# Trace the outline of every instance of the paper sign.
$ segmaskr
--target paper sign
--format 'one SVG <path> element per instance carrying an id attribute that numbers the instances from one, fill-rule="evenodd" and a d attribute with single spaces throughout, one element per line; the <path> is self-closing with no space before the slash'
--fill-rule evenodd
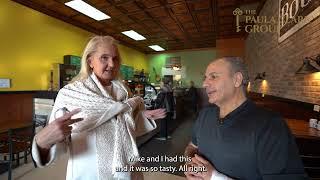
<path id="1" fill-rule="evenodd" d="M 0 79 L 0 88 L 10 88 L 10 79 Z"/>

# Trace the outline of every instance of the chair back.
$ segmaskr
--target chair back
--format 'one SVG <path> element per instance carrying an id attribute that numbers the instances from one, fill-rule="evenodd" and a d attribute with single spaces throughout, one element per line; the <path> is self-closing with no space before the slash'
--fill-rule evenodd
<path id="1" fill-rule="evenodd" d="M 5 169 L 4 166 L 1 166 L 0 170 L 0 174 L 6 172 L 4 171 L 8 171 L 8 180 L 11 180 L 12 178 L 12 168 L 13 154 L 13 150 L 11 138 L 11 130 L 7 131 L 9 132 L 0 133 L 0 165 L 5 164 L 3 165 L 7 165 Z"/>
<path id="2" fill-rule="evenodd" d="M 27 143 L 31 146 L 28 147 L 31 147 L 33 138 L 35 134 L 35 122 L 31 122 L 33 123 L 30 125 L 18 128 L 9 129 L 9 140 L 13 141 L 12 142 L 13 148 L 17 148 L 16 147 L 15 145 L 22 142 Z"/>
<path id="3" fill-rule="evenodd" d="M 5 164 L 7 165 L 8 175 L 8 179 L 11 180 L 12 176 L 12 168 L 16 166 L 19 166 L 19 160 L 22 158 L 26 159 L 25 160 L 25 164 L 27 161 L 27 156 L 32 153 L 31 152 L 32 148 L 32 143 L 35 132 L 35 122 L 31 123 L 33 124 L 23 127 L 10 129 L 6 132 L 0 134 L 0 164 Z M 20 157 L 19 154 L 23 152 L 24 156 Z M 16 164 L 12 164 L 14 160 L 18 161 L 17 162 Z M 15 159 L 14 157 L 14 155 L 16 155 Z"/>

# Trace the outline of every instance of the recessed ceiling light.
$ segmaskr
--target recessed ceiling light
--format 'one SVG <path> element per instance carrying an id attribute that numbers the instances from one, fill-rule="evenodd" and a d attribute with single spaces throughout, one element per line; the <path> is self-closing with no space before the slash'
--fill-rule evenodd
<path id="1" fill-rule="evenodd" d="M 108 19 L 111 17 L 109 16 L 104 13 L 100 11 L 94 7 L 81 0 L 73 0 L 66 3 L 65 4 L 65 5 L 70 7 L 92 18 L 98 21 Z"/>
<path id="2" fill-rule="evenodd" d="M 146 38 L 138 33 L 132 30 L 128 30 L 130 31 L 125 31 L 121 33 L 137 41 L 141 40 L 145 40 Z"/>
<path id="3" fill-rule="evenodd" d="M 150 45 L 152 46 L 147 46 L 156 51 L 162 51 L 166 50 L 164 49 L 158 45 Z"/>

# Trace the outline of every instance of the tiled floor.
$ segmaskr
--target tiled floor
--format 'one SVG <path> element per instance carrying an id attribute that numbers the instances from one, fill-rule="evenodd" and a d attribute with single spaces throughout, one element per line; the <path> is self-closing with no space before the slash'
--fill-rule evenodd
<path id="1" fill-rule="evenodd" d="M 191 117 L 185 119 L 174 131 L 171 135 L 170 133 L 171 138 L 165 141 L 161 141 L 154 138 L 142 146 L 139 150 L 141 157 L 146 157 L 144 158 L 153 157 L 157 157 L 157 156 L 165 158 L 165 156 L 170 158 L 173 160 L 171 161 L 176 161 L 176 159 L 172 159 L 177 156 L 177 161 L 178 162 L 168 162 L 170 161 L 163 162 L 165 161 L 159 162 L 149 162 L 141 163 L 145 166 L 149 167 L 168 167 L 172 166 L 177 168 L 175 169 L 179 169 L 180 166 L 184 164 L 184 162 L 179 162 L 178 158 L 182 156 L 184 152 L 186 146 L 189 142 L 191 139 L 191 131 L 193 123 L 193 116 L 189 116 Z M 173 172 L 167 172 L 175 175 L 184 176 L 183 172 L 181 171 L 177 171 Z M 169 160 L 171 159 L 166 159 Z"/>
<path id="2" fill-rule="evenodd" d="M 139 149 L 141 156 L 146 158 L 150 157 L 164 156 L 173 158 L 171 157 L 179 156 L 183 155 L 184 149 L 187 144 L 190 140 L 191 134 L 191 129 L 193 121 L 191 117 L 183 121 L 180 125 L 171 135 L 172 138 L 166 141 L 160 141 L 153 138 L 153 139 L 143 145 Z M 45 168 L 34 168 L 32 163 L 26 164 L 19 167 L 13 170 L 13 179 L 18 180 L 40 180 L 44 179 L 49 180 L 64 180 L 65 178 L 67 162 L 67 155 L 63 156 L 53 164 Z M 150 172 L 144 173 L 145 180 L 180 180 L 185 179 L 182 171 L 177 171 L 180 166 L 184 164 L 183 162 L 150 162 L 146 163 L 143 163 L 143 165 L 150 168 L 153 167 L 161 168 L 160 167 L 169 167 L 176 168 L 176 172 Z M 5 173 L 0 175 L 0 180 L 4 180 L 7 179 L 7 173 Z"/>

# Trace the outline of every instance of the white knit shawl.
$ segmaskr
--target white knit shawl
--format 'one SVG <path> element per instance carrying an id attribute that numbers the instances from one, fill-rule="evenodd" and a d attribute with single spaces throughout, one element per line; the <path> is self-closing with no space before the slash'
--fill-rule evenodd
<path id="1" fill-rule="evenodd" d="M 117 88 L 116 100 L 104 89 L 104 88 L 94 74 L 93 74 L 83 81 L 77 81 L 66 86 L 59 91 L 59 100 L 56 105 L 59 107 L 66 107 L 70 109 L 82 108 L 82 111 L 77 116 L 85 119 L 75 124 L 74 123 L 72 133 L 80 133 L 84 131 L 95 131 L 96 135 L 96 144 L 98 164 L 99 179 L 131 179 L 131 172 L 117 172 L 117 168 L 129 167 L 137 163 L 129 160 L 132 158 L 137 159 L 139 155 L 135 139 L 136 136 L 140 135 L 136 128 L 135 119 L 144 107 L 142 98 L 135 98 L 133 104 L 131 101 L 130 106 L 126 103 L 129 97 L 128 92 L 124 85 L 119 81 L 116 80 L 112 81 L 113 88 Z M 106 149 L 110 149 L 113 145 L 113 152 L 106 151 Z M 106 162 L 110 157 L 111 155 L 112 162 Z M 110 177 L 110 168 L 111 170 L 112 177 Z M 156 126 L 154 121 L 152 125 Z"/>

